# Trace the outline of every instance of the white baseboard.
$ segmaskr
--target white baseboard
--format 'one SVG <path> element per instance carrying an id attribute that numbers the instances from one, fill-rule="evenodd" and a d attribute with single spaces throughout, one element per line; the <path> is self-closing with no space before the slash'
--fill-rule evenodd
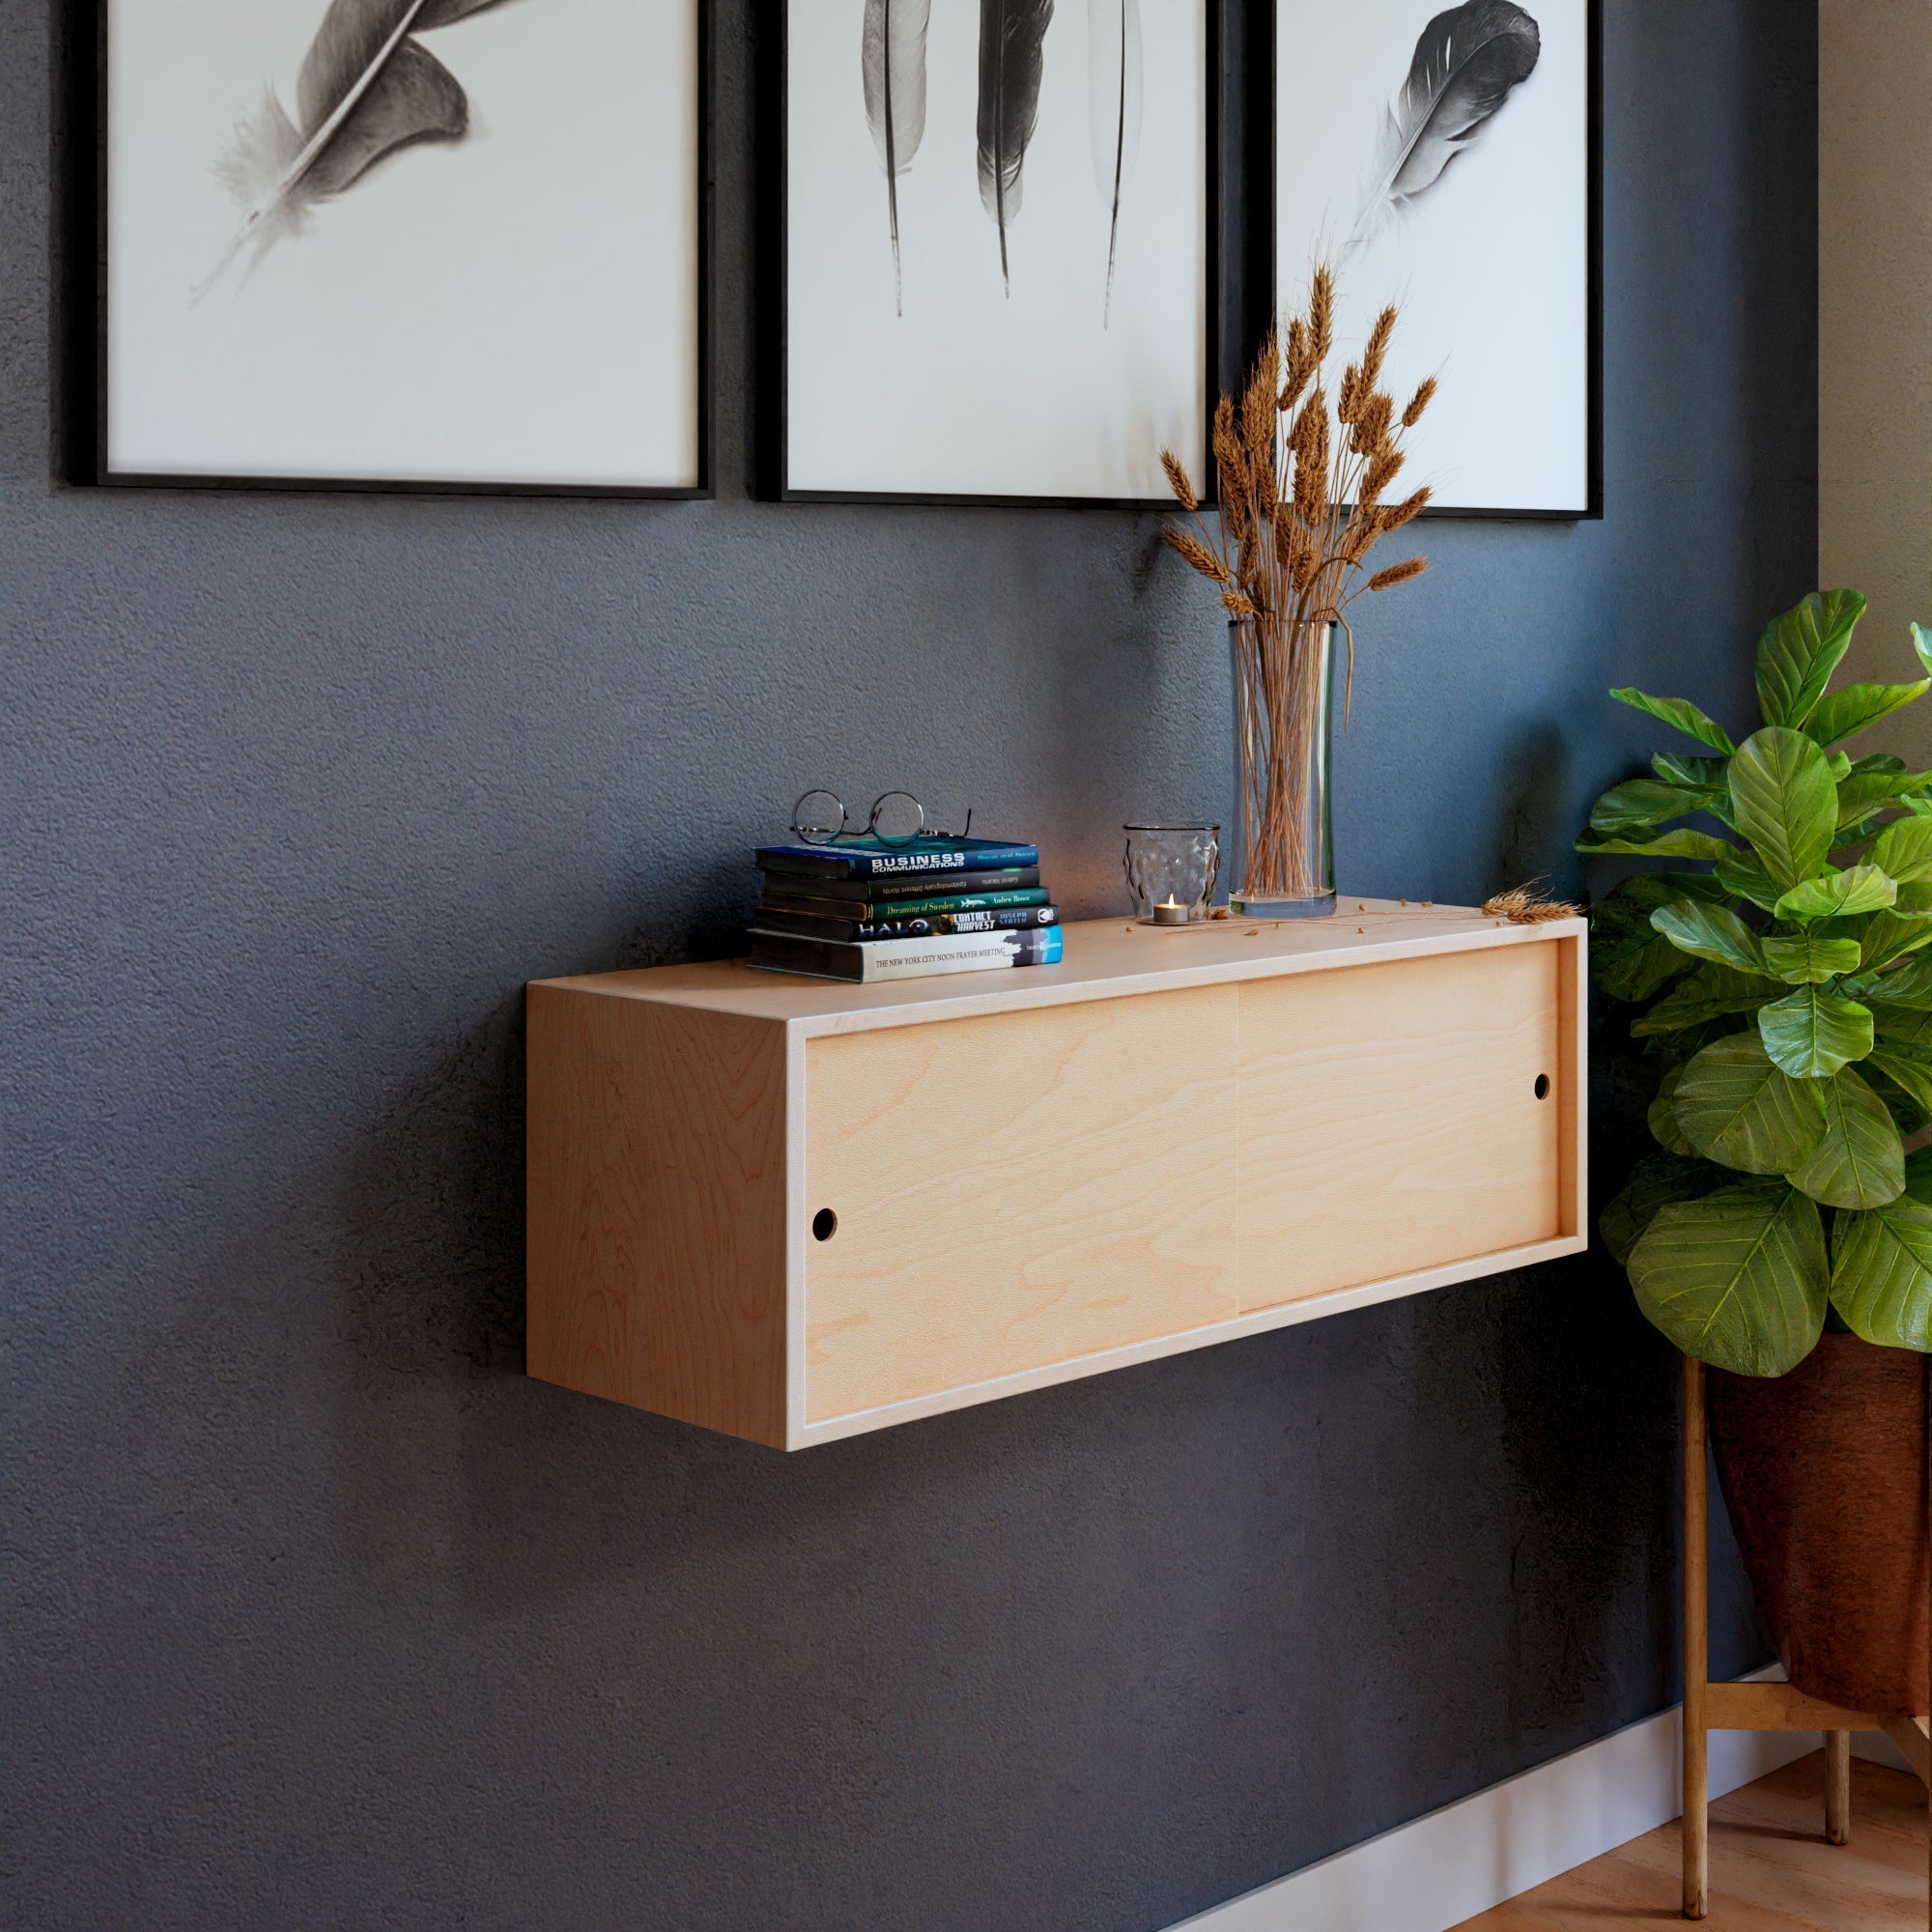
<path id="1" fill-rule="evenodd" d="M 1186 1932 L 1440 1932 L 1672 1820 L 1681 1814 L 1681 1710 L 1673 1708 L 1183 1921 Z M 1718 1797 L 1820 1747 L 1816 1733 L 1713 1732 L 1709 1741 L 1710 1794 Z M 1782 1677 L 1774 1665 L 1755 1676 Z"/>

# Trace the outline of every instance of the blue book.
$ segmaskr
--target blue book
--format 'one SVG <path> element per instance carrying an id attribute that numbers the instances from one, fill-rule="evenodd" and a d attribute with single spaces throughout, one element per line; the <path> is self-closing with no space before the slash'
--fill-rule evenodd
<path id="1" fill-rule="evenodd" d="M 1037 867 L 1038 851 L 1037 845 L 976 838 L 917 840 L 895 846 L 870 838 L 826 845 L 802 844 L 757 848 L 756 864 L 765 870 L 816 878 L 858 879 L 942 875 L 952 872 Z"/>

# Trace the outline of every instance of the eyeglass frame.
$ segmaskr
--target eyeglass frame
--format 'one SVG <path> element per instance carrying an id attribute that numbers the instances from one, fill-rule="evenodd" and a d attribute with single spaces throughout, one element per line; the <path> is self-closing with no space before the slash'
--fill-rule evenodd
<path id="1" fill-rule="evenodd" d="M 924 807 L 916 795 L 904 789 L 891 789 L 876 796 L 863 829 L 856 831 L 843 801 L 827 787 L 812 787 L 800 794 L 794 805 L 789 830 L 807 845 L 832 845 L 843 839 L 874 838 L 880 843 L 895 849 L 911 845 L 923 837 L 937 838 L 969 838 L 974 810 L 969 805 L 964 831 L 955 835 L 937 827 L 926 828 Z M 891 800 L 902 798 L 910 802 L 918 815 L 918 823 L 910 833 L 903 835 L 881 834 L 877 829 L 881 809 Z M 808 828 L 800 823 L 806 801 L 822 796 L 838 808 L 840 823 L 837 831 L 818 824 Z"/>

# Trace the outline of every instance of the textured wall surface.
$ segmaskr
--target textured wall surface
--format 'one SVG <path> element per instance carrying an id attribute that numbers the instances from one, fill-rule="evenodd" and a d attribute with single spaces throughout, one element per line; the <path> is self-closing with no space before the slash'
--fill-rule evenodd
<path id="1" fill-rule="evenodd" d="M 1822 582 L 1864 589 L 1872 605 L 1855 644 L 1847 674 L 1885 682 L 1918 675 L 1906 630 L 1911 621 L 1932 622 L 1932 6 L 1883 0 L 1832 0 L 1819 11 L 1819 573 Z M 1890 720 L 1867 741 L 1923 765 L 1932 753 L 1932 728 L 1920 707 Z"/>
<path id="2" fill-rule="evenodd" d="M 0 1559 L 4 1566 L 4 1918 L 19 1927 L 621 1926 L 658 1932 L 1146 1932 L 1663 1706 L 1674 1689 L 1673 1364 L 1600 1259 L 1460 1288 L 785 1458 L 521 1378 L 521 986 L 529 977 L 723 950 L 751 900 L 744 850 L 809 782 L 914 785 L 1039 839 L 1071 912 L 1115 910 L 1123 817 L 1218 808 L 1228 790 L 1226 666 L 1215 614 L 1140 516 L 756 506 L 747 499 L 751 270 L 746 0 L 720 6 L 721 499 L 702 505 L 91 493 L 55 484 L 61 137 L 49 6 L 0 0 Z M 1633 680 L 1741 714 L 1757 622 L 1809 586 L 1815 522 L 1815 23 L 1805 0 L 1605 0 L 1606 502 L 1601 524 L 1433 526 L 1434 574 L 1366 613 L 1337 820 L 1347 886 L 1460 900 L 1541 870 L 1576 884 L 1566 843 L 1590 797 L 1653 745 L 1604 688 Z M 1722 1588 L 1719 1663 L 1755 1661 L 1753 1613 Z"/>

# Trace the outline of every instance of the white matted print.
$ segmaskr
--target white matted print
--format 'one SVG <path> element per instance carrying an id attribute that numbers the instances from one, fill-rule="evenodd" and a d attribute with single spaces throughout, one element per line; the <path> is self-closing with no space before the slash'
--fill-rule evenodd
<path id="1" fill-rule="evenodd" d="M 701 0 L 107 0 L 105 475 L 690 492 L 702 486 Z"/>
<path id="2" fill-rule="evenodd" d="M 1206 446 L 1208 335 L 1208 24 L 1206 0 L 794 0 L 786 12 L 785 119 L 785 494 L 1138 501 L 1166 497 L 1158 451 L 1169 444 L 1200 474 Z"/>
<path id="3" fill-rule="evenodd" d="M 1277 0 L 1276 289 L 1285 305 L 1299 301 L 1312 261 L 1325 254 L 1342 285 L 1337 349 L 1352 357 L 1385 301 L 1403 310 L 1384 384 L 1401 399 L 1429 374 L 1440 378 L 1439 394 L 1411 437 L 1407 481 L 1431 483 L 1438 507 L 1588 515 L 1592 504 L 1591 0 L 1471 0 L 1446 8 L 1435 0 Z"/>

